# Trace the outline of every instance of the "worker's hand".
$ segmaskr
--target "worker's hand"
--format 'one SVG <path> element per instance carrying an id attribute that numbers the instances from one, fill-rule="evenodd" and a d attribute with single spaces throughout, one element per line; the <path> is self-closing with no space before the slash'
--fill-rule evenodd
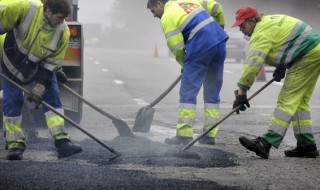
<path id="1" fill-rule="evenodd" d="M 63 73 L 62 69 L 60 69 L 56 71 L 56 75 L 58 82 L 60 82 L 64 84 L 66 84 L 68 81 L 68 79 L 64 72 Z"/>
<path id="2" fill-rule="evenodd" d="M 183 66 L 181 69 L 181 75 L 183 72 Z"/>
<path id="3" fill-rule="evenodd" d="M 238 90 L 235 90 L 235 98 L 236 98 L 233 104 L 233 109 L 239 106 L 241 107 L 235 111 L 237 112 L 235 113 L 239 114 L 241 112 L 238 110 L 245 111 L 246 109 L 246 107 L 250 108 L 250 105 L 248 101 L 246 93 L 242 94 L 239 94 Z"/>
<path id="4" fill-rule="evenodd" d="M 42 102 L 42 98 L 41 98 L 43 94 L 44 94 L 46 89 L 45 86 L 39 83 L 36 83 L 36 84 L 29 93 L 28 97 L 27 98 L 28 101 L 33 102 L 36 104 L 36 110 Z"/>
<path id="5" fill-rule="evenodd" d="M 286 69 L 278 68 L 276 68 L 273 73 L 273 76 L 276 82 L 279 82 L 285 77 Z"/>

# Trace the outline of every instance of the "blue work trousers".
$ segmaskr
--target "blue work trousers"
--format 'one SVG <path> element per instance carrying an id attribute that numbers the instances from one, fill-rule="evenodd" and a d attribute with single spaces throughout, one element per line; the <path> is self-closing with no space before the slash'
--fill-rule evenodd
<path id="1" fill-rule="evenodd" d="M 23 103 L 24 99 L 23 92 L 18 88 L 9 82 L 2 78 L 3 96 L 2 102 L 3 106 L 3 115 L 7 117 L 13 117 L 20 116 L 21 114 L 21 110 Z M 51 106 L 56 109 L 62 108 L 62 106 L 59 95 L 59 91 L 57 81 L 55 74 L 54 73 L 52 80 L 52 85 L 48 86 L 47 89 L 46 93 L 42 96 L 42 99 Z M 46 112 L 48 111 L 48 108 L 44 106 L 43 111 Z"/>
<path id="2" fill-rule="evenodd" d="M 188 59 L 184 60 L 184 62 L 180 92 L 180 103 L 195 104 L 197 100 L 196 98 L 202 85 L 203 85 L 204 95 L 204 103 L 220 104 L 220 91 L 222 86 L 223 80 L 223 73 L 224 63 L 226 56 L 226 44 L 224 40 L 222 42 L 211 48 L 199 56 L 195 57 L 188 55 Z"/>

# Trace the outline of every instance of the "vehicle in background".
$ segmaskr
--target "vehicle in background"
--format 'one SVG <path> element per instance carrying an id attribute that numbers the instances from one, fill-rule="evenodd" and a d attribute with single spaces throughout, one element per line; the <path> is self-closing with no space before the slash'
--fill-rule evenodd
<path id="1" fill-rule="evenodd" d="M 242 32 L 238 31 L 226 31 L 229 36 L 229 38 L 226 44 L 227 51 L 226 62 L 227 63 L 242 63 L 245 59 L 247 52 L 249 41 L 243 34 Z"/>

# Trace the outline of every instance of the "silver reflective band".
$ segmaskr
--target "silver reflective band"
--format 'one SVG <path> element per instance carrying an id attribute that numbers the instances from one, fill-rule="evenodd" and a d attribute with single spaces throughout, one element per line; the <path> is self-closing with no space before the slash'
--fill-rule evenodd
<path id="1" fill-rule="evenodd" d="M 180 103 L 179 105 L 179 109 L 185 109 L 192 110 L 196 110 L 196 105 L 194 104 Z"/>
<path id="2" fill-rule="evenodd" d="M 12 134 L 7 134 L 6 136 L 6 140 L 9 141 L 15 141 L 16 140 L 25 138 L 25 134 L 24 136 L 23 132 L 18 132 L 20 133 Z"/>
<path id="3" fill-rule="evenodd" d="M 184 42 L 182 42 L 174 46 L 170 46 L 169 49 L 172 51 L 178 50 L 184 47 L 185 47 L 185 46 Z"/>
<path id="4" fill-rule="evenodd" d="M 50 110 L 46 112 L 45 111 L 45 115 L 46 119 L 48 119 L 52 117 L 57 116 L 57 114 Z M 61 108 L 57 108 L 59 109 L 54 109 L 61 114 L 64 114 L 64 110 Z"/>
<path id="5" fill-rule="evenodd" d="M 219 3 L 216 3 L 213 8 L 211 13 L 212 17 L 218 9 L 220 5 Z"/>
<path id="6" fill-rule="evenodd" d="M 188 41 L 192 39 L 199 30 L 200 30 L 205 26 L 212 22 L 214 22 L 213 18 L 211 17 L 208 18 L 200 23 L 190 32 L 189 36 Z"/>
<path id="7" fill-rule="evenodd" d="M 301 125 L 297 126 L 293 126 L 294 134 L 313 134 L 312 127 L 311 125 Z"/>
<path id="8" fill-rule="evenodd" d="M 286 134 L 287 128 L 283 127 L 276 123 L 272 123 L 272 124 L 269 128 L 269 130 L 271 130 L 280 135 L 283 136 Z"/>
<path id="9" fill-rule="evenodd" d="M 178 118 L 178 124 L 184 124 L 193 125 L 194 119 L 192 118 Z"/>

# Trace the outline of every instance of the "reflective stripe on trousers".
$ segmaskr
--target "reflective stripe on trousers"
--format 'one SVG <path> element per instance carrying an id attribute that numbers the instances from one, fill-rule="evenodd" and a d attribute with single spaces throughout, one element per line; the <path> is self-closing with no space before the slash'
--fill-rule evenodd
<path id="1" fill-rule="evenodd" d="M 9 144 L 9 148 L 13 148 L 10 145 L 17 142 L 25 142 L 25 138 L 22 132 L 21 125 L 21 110 L 23 103 L 24 99 L 22 91 L 10 83 L 3 79 L 2 80 L 3 95 L 2 106 L 4 118 L 4 124 L 6 128 L 7 134 L 7 139 Z M 43 109 L 46 114 L 46 121 L 51 132 L 53 132 L 54 138 L 55 139 L 69 138 L 67 134 L 64 132 L 63 128 L 64 124 L 64 120 L 59 116 L 50 114 L 48 108 L 44 107 Z M 60 110 L 62 109 L 62 105 L 59 96 L 59 91 L 57 83 L 56 77 L 57 76 L 53 75 L 52 84 L 47 90 L 47 91 L 42 97 L 42 99 L 55 109 Z"/>
<path id="2" fill-rule="evenodd" d="M 309 101 L 312 95 L 318 78 L 320 74 L 320 63 L 319 59 L 320 55 L 320 44 L 318 46 L 305 55 L 304 58 L 296 62 L 288 71 L 278 98 L 277 106 L 272 119 L 272 123 L 267 133 L 263 134 L 262 137 L 266 139 L 270 143 L 277 148 L 282 141 L 291 121 L 293 126 L 298 145 L 301 146 L 316 144 L 312 133 Z"/>
<path id="3" fill-rule="evenodd" d="M 193 130 L 193 125 L 196 114 L 196 105 L 194 104 L 186 104 L 180 103 L 179 108 L 178 124 L 177 125 L 176 132 L 177 136 L 186 137 L 193 137 L 194 129 Z"/>
<path id="4" fill-rule="evenodd" d="M 206 131 L 215 124 L 216 124 L 219 120 L 220 113 L 219 104 L 215 104 L 205 103 L 204 106 L 205 119 L 205 123 L 203 129 L 203 131 Z M 207 134 L 208 137 L 215 137 L 219 129 L 219 125 L 218 125 Z"/>

